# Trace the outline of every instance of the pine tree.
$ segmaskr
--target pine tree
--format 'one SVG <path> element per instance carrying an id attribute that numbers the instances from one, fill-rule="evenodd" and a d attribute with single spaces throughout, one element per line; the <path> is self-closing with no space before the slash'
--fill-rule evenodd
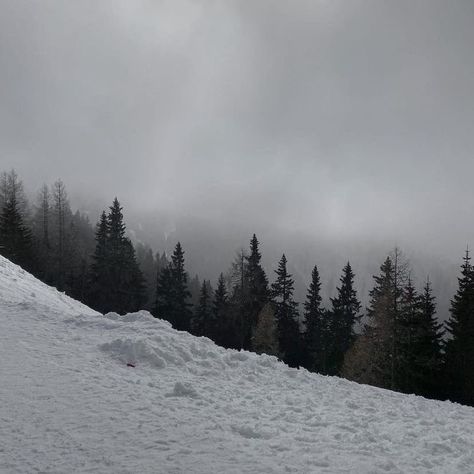
<path id="1" fill-rule="evenodd" d="M 231 332 L 232 328 L 230 323 L 229 312 L 229 302 L 227 289 L 224 275 L 221 273 L 218 280 L 218 284 L 214 295 L 214 299 L 212 307 L 212 311 L 214 324 L 214 331 L 211 337 L 216 343 L 224 347 L 230 347 L 232 343 L 231 340 Z"/>
<path id="2" fill-rule="evenodd" d="M 188 331 L 190 328 L 190 323 L 192 315 L 189 300 L 191 296 L 187 284 L 187 276 L 184 266 L 184 252 L 180 243 L 178 242 L 173 253 L 171 261 L 167 267 L 161 271 L 157 283 L 157 292 L 155 306 L 153 314 L 156 316 L 170 321 L 174 328 L 178 330 Z"/>
<path id="3" fill-rule="evenodd" d="M 375 286 L 369 293 L 370 303 L 367 314 L 368 320 L 364 327 L 363 333 L 358 337 L 354 346 L 346 355 L 342 372 L 345 377 L 361 383 L 365 383 L 381 387 L 394 389 L 394 379 L 395 367 L 394 360 L 396 356 L 394 348 L 397 314 L 398 291 L 395 285 L 395 270 L 392 258 L 387 257 L 380 269 L 380 275 L 374 276 Z"/>
<path id="4" fill-rule="evenodd" d="M 287 260 L 285 255 L 283 255 L 275 272 L 277 276 L 276 281 L 272 284 L 271 293 L 275 309 L 275 315 L 277 320 L 279 349 L 281 358 L 290 366 L 297 366 L 300 364 L 302 351 L 300 331 L 299 331 L 297 303 L 293 300 L 294 282 L 291 275 L 287 272 Z"/>
<path id="5" fill-rule="evenodd" d="M 308 370 L 326 373 L 327 369 L 327 361 L 329 349 L 329 327 L 328 314 L 321 306 L 322 299 L 320 294 L 321 288 L 320 278 L 317 266 L 315 266 L 312 271 L 311 282 L 308 289 L 307 298 L 304 304 L 305 327 L 304 338 L 304 345 L 305 349 L 304 364 Z"/>
<path id="6" fill-rule="evenodd" d="M 29 270 L 33 269 L 33 261 L 31 245 L 31 231 L 24 225 L 22 215 L 21 215 L 14 191 L 4 203 L 0 216 L 0 253 L 13 262 Z"/>
<path id="7" fill-rule="evenodd" d="M 337 290 L 337 294 L 336 298 L 331 299 L 332 309 L 331 313 L 330 336 L 332 340 L 332 344 L 329 365 L 329 374 L 336 375 L 340 373 L 344 359 L 345 354 L 353 344 L 355 339 L 355 324 L 360 318 L 359 313 L 361 309 L 361 304 L 357 298 L 357 294 L 354 285 L 354 274 L 349 262 L 348 262 L 343 269 L 342 275 L 340 279 L 341 285 Z"/>
<path id="8" fill-rule="evenodd" d="M 89 277 L 90 283 L 89 301 L 91 306 L 102 312 L 108 312 L 112 311 L 122 314 L 136 311 L 142 308 L 144 303 L 144 280 L 136 259 L 135 251 L 131 242 L 125 235 L 126 228 L 123 219 L 122 209 L 118 200 L 115 198 L 108 215 L 102 214 L 101 218 L 96 231 L 96 247 Z"/>
<path id="9" fill-rule="evenodd" d="M 229 278 L 232 287 L 229 302 L 228 316 L 229 328 L 227 332 L 228 338 L 228 347 L 236 349 L 248 349 L 250 342 L 248 338 L 250 329 L 249 319 L 247 311 L 249 299 L 249 291 L 247 265 L 247 256 L 242 249 L 236 256 L 231 268 Z"/>
<path id="10" fill-rule="evenodd" d="M 258 317 L 258 321 L 252 339 L 252 346 L 254 351 L 260 354 L 264 353 L 270 355 L 278 355 L 279 351 L 278 344 L 278 337 L 277 326 L 275 316 L 275 311 L 272 303 L 268 302 L 262 309 Z"/>
<path id="11" fill-rule="evenodd" d="M 152 249 L 145 245 L 139 243 L 136 247 L 136 251 L 137 261 L 145 279 L 146 293 L 146 300 L 144 306 L 146 309 L 151 310 L 153 306 L 156 288 L 156 277 L 158 270 L 159 263 L 157 262 L 153 253 Z"/>
<path id="12" fill-rule="evenodd" d="M 398 355 L 397 372 L 395 376 L 395 385 L 398 390 L 408 393 L 415 393 L 420 382 L 417 363 L 417 342 L 418 338 L 421 334 L 420 321 L 421 323 L 421 316 L 420 312 L 421 308 L 419 295 L 418 295 L 410 277 L 407 283 L 403 289 L 400 301 L 400 316 L 399 320 L 400 326 L 398 333 Z"/>
<path id="13" fill-rule="evenodd" d="M 155 303 L 152 313 L 155 317 L 167 320 L 174 325 L 174 305 L 175 307 L 173 278 L 171 266 L 171 262 L 165 267 L 157 272 L 156 294 Z"/>
<path id="14" fill-rule="evenodd" d="M 246 259 L 247 265 L 245 266 L 247 287 L 247 297 L 245 303 L 245 337 L 243 346 L 246 350 L 251 348 L 251 342 L 252 334 L 256 327 L 259 314 L 269 299 L 268 279 L 261 264 L 261 254 L 259 250 L 259 241 L 254 233 L 250 243 L 250 254 Z"/>
<path id="15" fill-rule="evenodd" d="M 213 327 L 212 301 L 211 297 L 210 286 L 208 282 L 204 281 L 202 284 L 200 294 L 199 303 L 195 310 L 192 322 L 192 333 L 197 336 L 204 336 L 212 339 Z"/>
<path id="16" fill-rule="evenodd" d="M 450 317 L 446 324 L 446 329 L 450 337 L 446 344 L 445 351 L 445 364 L 446 376 L 449 386 L 449 398 L 455 401 L 472 405 L 474 404 L 474 288 L 474 270 L 470 261 L 469 251 L 467 249 L 461 269 L 461 275 L 458 279 L 458 290 L 451 302 Z"/>
<path id="17" fill-rule="evenodd" d="M 412 390 L 416 393 L 428 397 L 438 397 L 440 394 L 440 380 L 442 364 L 442 340 L 443 334 L 442 325 L 436 320 L 436 305 L 429 279 L 428 279 L 423 289 L 423 293 L 419 297 L 419 316 L 416 336 L 413 345 L 413 351 L 415 355 L 413 371 L 416 375 L 415 381 L 416 385 Z"/>
<path id="18" fill-rule="evenodd" d="M 52 275 L 53 267 L 52 269 L 51 254 L 52 248 L 50 235 L 51 217 L 51 196 L 48 186 L 44 183 L 38 195 L 33 220 L 33 228 L 32 230 L 35 252 L 37 256 L 38 270 L 38 277 L 47 283 L 51 284 L 53 280 Z"/>

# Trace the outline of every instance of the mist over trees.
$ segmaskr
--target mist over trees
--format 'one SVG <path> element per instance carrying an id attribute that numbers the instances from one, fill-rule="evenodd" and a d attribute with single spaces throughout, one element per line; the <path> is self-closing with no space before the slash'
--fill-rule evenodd
<path id="1" fill-rule="evenodd" d="M 363 310 L 356 288 L 356 275 L 349 261 L 343 268 L 333 296 L 325 306 L 321 295 L 322 275 L 314 261 L 306 297 L 300 306 L 295 297 L 295 281 L 288 269 L 288 259 L 283 253 L 272 276 L 267 274 L 262 265 L 261 245 L 255 234 L 250 238 L 248 250 L 240 249 L 226 272 L 221 273 L 214 289 L 209 280 L 196 275 L 191 278 L 186 269 L 185 249 L 178 241 L 172 254 L 156 252 L 144 243 L 133 244 L 128 234 L 120 201 L 115 198 L 93 227 L 86 215 L 71 209 L 65 184 L 60 180 L 41 188 L 32 204 L 28 203 L 21 179 L 12 171 L 0 174 L 0 253 L 32 273 L 38 278 L 103 313 L 116 312 L 121 314 L 147 309 L 156 317 L 168 320 L 174 328 L 208 338 L 225 347 L 277 356 L 289 365 L 328 375 L 342 376 L 355 381 L 393 390 L 474 405 L 474 270 L 467 250 L 461 267 L 457 291 L 451 302 L 449 319 L 444 326 L 436 317 L 437 304 L 429 278 L 420 284 L 413 279 L 410 263 L 397 248 L 385 258 L 373 280 L 368 307 Z"/>

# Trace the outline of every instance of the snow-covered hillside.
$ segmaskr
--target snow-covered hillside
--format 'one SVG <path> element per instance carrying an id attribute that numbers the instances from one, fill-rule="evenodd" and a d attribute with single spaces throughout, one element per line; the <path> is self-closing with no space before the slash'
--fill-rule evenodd
<path id="1" fill-rule="evenodd" d="M 7 473 L 213 473 L 346 472 L 363 473 L 402 472 L 471 473 L 474 469 L 474 409 L 376 389 L 288 368 L 272 357 L 220 349 L 209 340 L 174 331 L 168 323 L 153 319 L 146 311 L 121 317 L 114 314 L 103 316 L 46 286 L 0 256 L 0 473 Z"/>

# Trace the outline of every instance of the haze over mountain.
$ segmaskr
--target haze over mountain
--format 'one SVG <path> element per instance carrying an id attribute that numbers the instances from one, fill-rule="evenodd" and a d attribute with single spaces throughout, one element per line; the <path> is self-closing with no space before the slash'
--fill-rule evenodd
<path id="1" fill-rule="evenodd" d="M 237 247 L 247 247 L 250 234 L 256 232 L 262 242 L 266 267 L 271 268 L 284 250 L 296 275 L 301 299 L 313 263 L 320 264 L 329 296 L 346 259 L 353 261 L 365 300 L 371 277 L 389 249 L 398 244 L 412 257 L 417 279 L 431 273 L 443 313 L 454 288 L 457 266 L 466 244 L 474 242 L 472 160 L 474 97 L 471 92 L 474 64 L 472 57 L 474 6 L 470 1 L 445 2 L 313 1 L 284 2 L 256 1 L 140 1 L 112 0 L 79 2 L 2 0 L 0 20 L 0 67 L 3 73 L 0 95 L 0 169 L 16 168 L 30 189 L 60 177 L 67 183 L 73 204 L 90 211 L 92 218 L 117 195 L 125 207 L 129 226 L 136 236 L 162 251 L 181 239 L 186 249 L 190 272 L 214 279 L 229 264 Z"/>

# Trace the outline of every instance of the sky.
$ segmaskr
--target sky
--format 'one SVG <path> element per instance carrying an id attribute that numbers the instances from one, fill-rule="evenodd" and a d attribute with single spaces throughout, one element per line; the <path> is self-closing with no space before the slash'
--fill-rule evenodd
<path id="1" fill-rule="evenodd" d="M 165 233 L 180 223 L 220 229 L 222 239 L 241 229 L 254 231 L 273 241 L 296 233 L 307 241 L 318 238 L 340 243 L 355 240 L 388 247 L 398 243 L 456 261 L 468 242 L 474 245 L 474 98 L 473 87 L 474 1 L 417 0 L 297 0 L 293 1 L 273 0 L 83 0 L 79 2 L 60 0 L 0 0 L 0 169 L 15 168 L 31 190 L 62 177 L 72 198 L 84 208 L 104 205 L 117 195 L 131 216 L 152 216 L 160 223 L 166 215 Z"/>

